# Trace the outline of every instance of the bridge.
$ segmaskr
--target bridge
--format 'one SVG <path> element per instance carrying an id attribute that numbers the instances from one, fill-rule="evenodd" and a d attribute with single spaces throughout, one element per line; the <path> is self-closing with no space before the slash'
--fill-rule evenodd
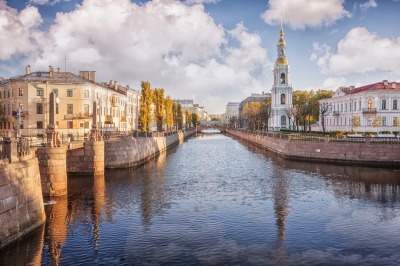
<path id="1" fill-rule="evenodd" d="M 205 134 L 219 134 L 224 133 L 226 132 L 226 128 L 222 126 L 200 126 L 202 127 L 197 127 L 197 132 L 198 132 Z"/>

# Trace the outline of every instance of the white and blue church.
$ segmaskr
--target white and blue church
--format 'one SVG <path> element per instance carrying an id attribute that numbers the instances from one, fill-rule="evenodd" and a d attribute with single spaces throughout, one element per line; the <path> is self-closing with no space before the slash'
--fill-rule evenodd
<path id="1" fill-rule="evenodd" d="M 276 61 L 273 72 L 274 78 L 274 82 L 273 86 L 271 90 L 271 118 L 269 121 L 269 126 L 272 130 L 289 129 L 290 125 L 288 117 L 286 110 L 289 108 L 292 108 L 292 93 L 293 89 L 290 83 L 290 69 L 288 61 L 286 57 L 286 44 L 284 38 L 284 34 L 282 25 L 281 21 L 280 37 L 277 46 L 277 50 L 278 56 Z"/>

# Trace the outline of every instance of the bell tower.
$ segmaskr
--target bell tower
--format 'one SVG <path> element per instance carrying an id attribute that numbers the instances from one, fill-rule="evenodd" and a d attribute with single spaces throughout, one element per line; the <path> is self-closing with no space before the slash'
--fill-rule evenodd
<path id="1" fill-rule="evenodd" d="M 292 88 L 290 82 L 290 69 L 288 61 L 286 57 L 286 43 L 284 39 L 284 35 L 282 23 L 282 17 L 281 20 L 280 37 L 277 46 L 277 57 L 274 68 L 273 72 L 274 76 L 274 82 L 273 86 L 271 90 L 271 104 L 272 114 L 271 112 L 272 119 L 270 119 L 270 126 L 274 129 L 272 130 L 289 129 L 290 127 L 289 121 L 286 110 L 292 107 Z"/>

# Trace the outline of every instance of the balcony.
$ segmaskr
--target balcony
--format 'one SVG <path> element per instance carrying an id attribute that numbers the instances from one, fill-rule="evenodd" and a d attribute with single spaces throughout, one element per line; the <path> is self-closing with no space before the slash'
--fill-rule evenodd
<path id="1" fill-rule="evenodd" d="M 363 114 L 375 114 L 377 113 L 377 109 L 375 108 L 363 108 L 362 111 Z"/>
<path id="2" fill-rule="evenodd" d="M 340 114 L 340 112 L 338 111 L 333 111 L 333 116 L 339 116 Z"/>
<path id="3" fill-rule="evenodd" d="M 64 120 L 68 120 L 81 119 L 91 119 L 93 116 L 93 114 L 87 113 L 78 113 L 74 114 L 68 114 L 64 115 Z"/>

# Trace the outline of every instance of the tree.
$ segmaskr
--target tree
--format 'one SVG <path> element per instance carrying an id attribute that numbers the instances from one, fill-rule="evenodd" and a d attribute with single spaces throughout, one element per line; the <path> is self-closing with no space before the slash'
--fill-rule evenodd
<path id="1" fill-rule="evenodd" d="M 325 117 L 330 114 L 330 113 L 332 110 L 332 104 L 330 103 L 324 102 L 320 104 L 319 111 L 319 115 L 321 123 L 323 130 L 324 133 L 325 131 Z"/>
<path id="2" fill-rule="evenodd" d="M 196 126 L 200 124 L 200 116 L 195 113 L 192 113 L 192 123 L 195 127 Z"/>
<path id="3" fill-rule="evenodd" d="M 260 112 L 261 110 L 261 103 L 259 102 L 249 102 L 251 103 L 247 103 L 243 108 L 243 116 L 248 119 L 249 123 L 249 129 L 251 130 L 255 130 L 259 129 L 261 120 Z"/>
<path id="4" fill-rule="evenodd" d="M 187 110 L 185 110 L 185 119 L 186 127 L 190 128 L 191 127 L 191 123 L 192 113 Z"/>
<path id="5" fill-rule="evenodd" d="M 174 103 L 173 108 L 173 118 L 174 124 L 176 129 L 182 129 L 183 123 L 183 119 L 182 108 L 180 104 L 178 103 Z"/>
<path id="6" fill-rule="evenodd" d="M 372 124 L 374 128 L 377 128 L 377 132 L 378 132 L 378 128 L 382 126 L 382 117 L 380 116 L 376 116 L 373 121 Z"/>
<path id="7" fill-rule="evenodd" d="M 172 99 L 168 96 L 165 100 L 165 121 L 167 128 L 168 131 L 172 131 L 173 129 L 174 120 L 173 119 L 173 107 L 174 103 Z"/>
<path id="8" fill-rule="evenodd" d="M 396 116 L 393 120 L 393 125 L 394 127 L 398 127 L 400 124 L 400 119 L 397 117 Z"/>
<path id="9" fill-rule="evenodd" d="M 236 116 L 232 116 L 229 120 L 229 126 L 235 128 L 237 128 L 238 122 L 238 117 Z"/>
<path id="10" fill-rule="evenodd" d="M 150 132 L 151 130 L 152 114 L 151 115 L 152 96 L 152 92 L 150 87 L 150 83 L 146 81 L 146 82 L 142 81 L 141 84 L 142 92 L 141 90 L 140 106 L 139 113 L 140 131 L 145 132 Z"/>
<path id="11" fill-rule="evenodd" d="M 287 107 L 286 109 L 285 107 L 285 112 L 289 120 L 289 126 L 292 121 L 292 130 L 296 130 L 295 124 L 296 126 L 297 109 L 294 107 Z"/>
<path id="12" fill-rule="evenodd" d="M 164 89 L 160 88 L 160 89 L 155 88 L 153 92 L 154 113 L 154 116 L 157 127 L 157 131 L 160 132 L 162 131 L 163 123 L 165 116 L 165 104 L 164 93 Z"/>
<path id="13" fill-rule="evenodd" d="M 261 103 L 260 113 L 260 117 L 262 126 L 262 130 L 264 130 L 265 129 L 268 133 L 269 118 L 270 120 L 272 110 L 271 107 L 271 99 L 266 99 L 265 101 Z"/>
<path id="14" fill-rule="evenodd" d="M 352 121 L 352 127 L 353 127 L 355 132 L 357 132 L 356 129 L 357 128 L 361 126 L 360 118 L 359 116 L 355 116 L 353 117 L 351 123 Z"/>

